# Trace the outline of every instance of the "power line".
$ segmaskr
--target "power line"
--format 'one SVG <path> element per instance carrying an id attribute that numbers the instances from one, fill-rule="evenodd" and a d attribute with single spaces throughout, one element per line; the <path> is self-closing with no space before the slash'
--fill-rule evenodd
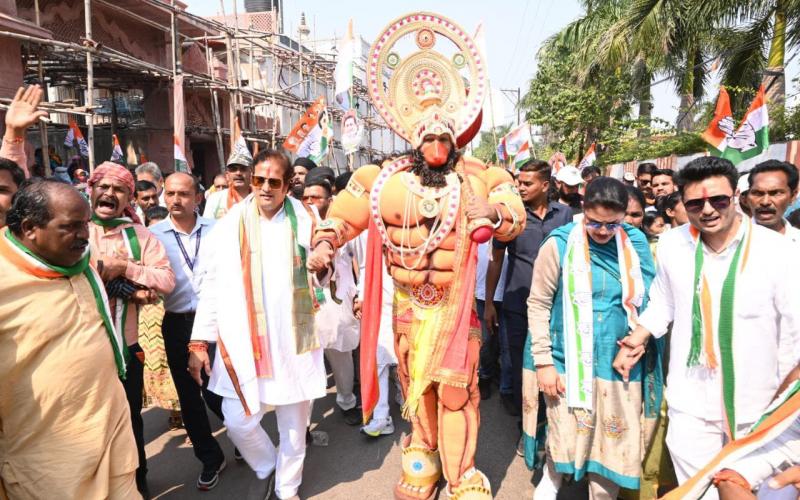
<path id="1" fill-rule="evenodd" d="M 525 26 L 525 21 L 529 5 L 530 5 L 530 0 L 527 0 L 525 6 L 525 7 L 516 39 L 515 44 L 510 63 L 508 65 L 507 71 L 503 79 L 504 82 L 507 79 L 508 75 L 512 68 L 513 64 L 519 44 L 519 40 L 521 36 L 523 27 Z"/>

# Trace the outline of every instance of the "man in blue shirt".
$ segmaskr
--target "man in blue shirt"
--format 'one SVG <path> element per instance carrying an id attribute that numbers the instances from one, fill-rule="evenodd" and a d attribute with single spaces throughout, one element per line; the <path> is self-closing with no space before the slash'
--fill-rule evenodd
<path id="1" fill-rule="evenodd" d="M 572 221 L 572 209 L 566 205 L 554 202 L 549 202 L 547 197 L 551 175 L 551 169 L 548 163 L 540 160 L 530 160 L 521 167 L 517 178 L 520 195 L 526 208 L 526 225 L 524 231 L 513 241 L 505 243 L 494 240 L 493 245 L 492 259 L 489 264 L 486 281 L 486 296 L 492 297 L 497 287 L 506 251 L 509 258 L 502 311 L 511 361 L 513 388 L 513 407 L 515 416 L 521 415 L 522 401 L 522 370 L 523 350 L 528 331 L 527 318 L 527 301 L 530 291 L 533 273 L 533 266 L 542 242 L 551 231 Z M 484 319 L 489 328 L 496 328 L 499 323 L 496 309 L 491 301 L 486 301 Z"/>
<path id="2" fill-rule="evenodd" d="M 202 279 L 199 267 L 204 246 L 208 240 L 215 221 L 197 215 L 197 208 L 202 198 L 197 179 L 186 173 L 175 173 L 167 177 L 164 190 L 166 204 L 170 214 L 168 218 L 150 227 L 151 231 L 163 244 L 175 275 L 176 285 L 173 291 L 164 298 L 165 314 L 162 325 L 162 329 L 168 365 L 178 394 L 184 426 L 192 442 L 195 455 L 204 464 L 197 483 L 197 488 L 204 491 L 214 488 L 218 482 L 219 473 L 225 465 L 225 456 L 212 433 L 205 408 L 206 404 L 222 420 L 221 397 L 207 390 L 208 378 L 204 373 L 204 385 L 202 390 L 188 373 L 188 356 L 187 345 L 190 339 L 198 300 L 196 289 Z"/>

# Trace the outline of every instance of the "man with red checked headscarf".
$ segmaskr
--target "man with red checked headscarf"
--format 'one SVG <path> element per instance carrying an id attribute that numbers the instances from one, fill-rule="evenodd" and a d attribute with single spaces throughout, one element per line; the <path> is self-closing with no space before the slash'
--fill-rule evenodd
<path id="1" fill-rule="evenodd" d="M 148 497 L 146 478 L 146 457 L 144 449 L 143 422 L 141 417 L 142 401 L 144 354 L 138 343 L 138 309 L 140 305 L 155 303 L 160 295 L 171 292 L 175 285 L 175 278 L 163 245 L 140 222 L 131 205 L 131 200 L 134 193 L 134 178 L 126 168 L 111 162 L 104 162 L 95 169 L 88 182 L 92 214 L 89 226 L 89 236 L 92 263 L 99 273 L 105 286 L 115 329 L 123 335 L 125 347 L 123 351 L 126 367 L 123 383 L 131 411 L 131 420 L 139 457 L 139 465 L 136 475 L 137 487 L 144 497 Z"/>

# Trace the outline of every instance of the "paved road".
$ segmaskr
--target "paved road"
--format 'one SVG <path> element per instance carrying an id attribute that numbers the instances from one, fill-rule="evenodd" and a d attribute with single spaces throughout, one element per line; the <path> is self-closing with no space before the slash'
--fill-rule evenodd
<path id="1" fill-rule="evenodd" d="M 298 495 L 303 499 L 342 500 L 346 499 L 373 500 L 390 499 L 393 486 L 400 474 L 400 454 L 399 441 L 401 433 L 409 430 L 408 424 L 399 417 L 397 405 L 392 405 L 396 431 L 394 435 L 371 439 L 359 433 L 358 428 L 345 425 L 335 405 L 335 391 L 331 388 L 327 397 L 316 401 L 312 421 L 312 430 L 328 432 L 329 446 L 310 446 L 306 458 L 303 482 Z M 154 407 L 144 411 L 146 448 L 149 468 L 148 480 L 153 498 L 171 500 L 200 498 L 204 500 L 234 500 L 242 497 L 253 474 L 247 465 L 233 461 L 233 448 L 220 421 L 210 412 L 212 425 L 228 460 L 228 466 L 221 476 L 220 484 L 213 491 L 201 493 L 194 486 L 201 467 L 190 446 L 185 444 L 185 431 L 168 431 L 168 412 Z M 533 494 L 532 475 L 515 452 L 518 433 L 516 419 L 504 413 L 496 393 L 481 405 L 481 427 L 476 461 L 478 466 L 489 477 L 497 499 L 531 499 Z M 278 442 L 274 412 L 269 412 L 262 423 L 273 441 Z"/>

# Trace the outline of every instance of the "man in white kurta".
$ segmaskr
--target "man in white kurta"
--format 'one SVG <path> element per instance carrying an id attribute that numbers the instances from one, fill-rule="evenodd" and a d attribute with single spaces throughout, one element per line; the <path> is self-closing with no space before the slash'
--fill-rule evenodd
<path id="1" fill-rule="evenodd" d="M 306 443 L 306 430 L 310 417 L 312 400 L 326 395 L 323 351 L 318 346 L 298 355 L 293 314 L 292 274 L 293 240 L 285 203 L 290 203 L 297 220 L 297 241 L 308 253 L 312 227 L 312 216 L 300 202 L 285 196 L 289 181 L 285 177 L 289 164 L 280 153 L 265 151 L 254 160 L 254 194 L 235 206 L 217 224 L 209 242 L 210 255 L 204 261 L 206 266 L 199 292 L 199 302 L 190 347 L 196 342 L 222 342 L 210 373 L 209 390 L 223 396 L 222 409 L 230 438 L 259 479 L 267 479 L 275 471 L 275 492 L 280 499 L 294 498 L 301 483 Z M 252 203 L 258 203 L 263 304 L 272 369 L 272 377 L 257 376 L 248 320 L 239 244 L 239 228 L 243 211 L 253 208 Z M 270 405 L 275 408 L 280 439 L 277 450 L 260 424 Z M 262 202 L 279 207 L 268 217 L 263 215 Z M 267 181 L 284 180 L 280 189 L 268 187 Z M 190 370 L 196 365 L 190 357 Z"/>
<path id="2" fill-rule="evenodd" d="M 628 349 L 641 345 L 649 335 L 662 336 L 673 321 L 666 395 L 669 423 L 666 441 L 679 483 L 685 482 L 710 461 L 728 441 L 742 436 L 764 411 L 790 368 L 781 363 L 781 345 L 794 345 L 800 335 L 800 290 L 796 285 L 800 279 L 796 266 L 791 266 L 793 251 L 789 242 L 777 233 L 755 224 L 737 212 L 732 202 L 735 190 L 736 169 L 727 160 L 705 157 L 689 163 L 679 175 L 679 184 L 690 223 L 662 234 L 658 247 L 658 273 L 650 289 L 650 301 L 632 334 L 625 338 L 614 365 L 624 376 L 625 359 L 635 360 Z M 702 288 L 694 284 L 699 275 L 708 288 L 709 304 L 697 298 L 706 329 L 698 333 L 693 327 L 695 290 L 700 298 Z M 731 312 L 731 323 L 726 333 L 731 339 L 729 352 L 723 348 L 723 316 L 726 308 Z M 690 362 L 696 332 L 701 351 L 699 364 Z M 731 391 L 730 410 L 726 409 L 725 390 Z M 729 360 L 730 372 L 725 376 L 725 357 Z M 716 491 L 709 491 L 705 498 L 716 498 Z M 725 305 L 724 292 L 730 295 L 730 304 Z M 710 359 L 720 360 L 716 368 Z"/>
<path id="3" fill-rule="evenodd" d="M 357 407 L 357 400 L 354 390 L 355 369 L 353 359 L 353 351 L 358 347 L 360 335 L 360 325 L 353 312 L 353 299 L 356 294 L 356 268 L 358 261 L 363 261 L 361 247 L 354 240 L 341 248 L 334 258 L 333 275 L 329 285 L 319 289 L 320 309 L 315 318 L 316 331 L 333 374 L 337 392 L 336 401 L 346 424 L 357 425 L 361 423 L 361 412 Z M 332 183 L 335 175 L 332 169 L 324 166 L 314 169 L 306 175 L 303 202 L 316 209 L 319 216 L 318 222 L 325 218 L 332 199 Z"/>

